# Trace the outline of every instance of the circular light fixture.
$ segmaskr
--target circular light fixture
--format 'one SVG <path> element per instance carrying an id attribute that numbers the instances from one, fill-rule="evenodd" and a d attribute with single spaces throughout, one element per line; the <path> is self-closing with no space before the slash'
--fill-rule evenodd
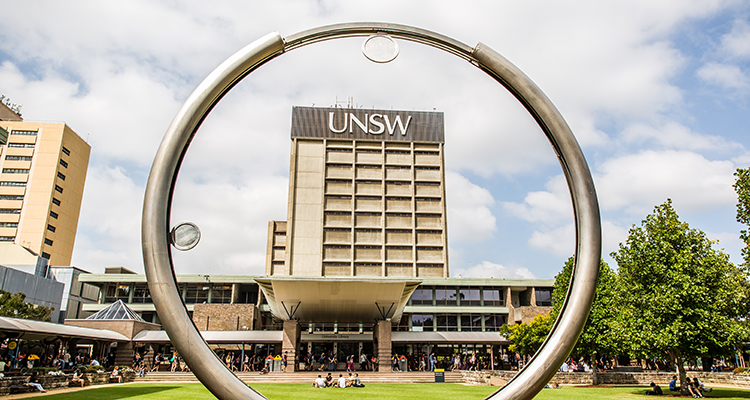
<path id="1" fill-rule="evenodd" d="M 197 225 L 191 222 L 181 222 L 174 227 L 170 232 L 170 239 L 172 244 L 177 250 L 184 251 L 190 250 L 196 246 L 200 240 L 201 236 L 201 232 Z"/>
<path id="2" fill-rule="evenodd" d="M 502 56 L 481 43 L 471 47 L 446 36 L 415 27 L 386 23 L 346 23 L 315 28 L 283 38 L 275 32 L 262 37 L 231 56 L 219 66 L 196 88 L 180 109 L 166 132 L 155 157 L 147 183 L 142 216 L 142 244 L 145 270 L 153 302 L 171 342 L 200 381 L 219 399 L 266 399 L 263 395 L 248 386 L 232 373 L 207 345 L 188 314 L 175 279 L 170 246 L 169 223 L 174 184 L 183 158 L 201 123 L 217 103 L 235 84 L 265 63 L 296 48 L 326 40 L 356 36 L 369 37 L 387 32 L 388 36 L 425 44 L 461 57 L 485 72 L 502 85 L 529 111 L 547 137 L 558 157 L 570 191 L 574 210 L 576 233 L 575 267 L 564 303 L 548 337 L 526 367 L 504 386 L 486 399 L 530 399 L 543 389 L 573 348 L 586 322 L 596 288 L 601 251 L 601 224 L 597 199 L 592 176 L 579 145 L 563 117 L 541 90 L 524 73 Z"/>
<path id="3" fill-rule="evenodd" d="M 380 33 L 367 37 L 362 45 L 362 53 L 370 60 L 377 63 L 387 63 L 394 60 L 399 54 L 399 47 L 396 41 L 389 35 Z"/>

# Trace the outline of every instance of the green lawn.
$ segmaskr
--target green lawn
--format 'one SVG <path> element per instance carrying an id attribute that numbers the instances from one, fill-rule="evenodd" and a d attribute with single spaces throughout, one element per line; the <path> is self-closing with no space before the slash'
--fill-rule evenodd
<path id="1" fill-rule="evenodd" d="M 498 389 L 494 387 L 482 386 L 467 386 L 455 384 L 369 384 L 364 388 L 330 389 L 315 389 L 305 384 L 257 384 L 252 386 L 269 398 L 274 400 L 295 399 L 313 400 L 318 399 L 344 399 L 351 400 L 358 399 L 387 400 L 418 399 L 422 398 L 431 400 L 482 399 Z M 211 399 L 215 398 L 200 384 L 162 383 L 158 384 L 134 384 L 105 387 L 63 394 L 51 394 L 43 398 L 46 400 L 107 400 L 130 399 Z M 651 399 L 643 394 L 648 389 L 643 387 L 588 388 L 564 387 L 560 389 L 544 389 L 535 399 L 590 399 L 595 400 L 639 398 Z M 750 399 L 750 390 L 726 389 L 718 388 L 708 394 L 711 398 L 734 399 Z"/>

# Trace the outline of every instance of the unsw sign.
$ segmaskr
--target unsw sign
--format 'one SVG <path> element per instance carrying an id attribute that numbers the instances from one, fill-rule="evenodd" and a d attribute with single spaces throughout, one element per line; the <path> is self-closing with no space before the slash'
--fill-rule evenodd
<path id="1" fill-rule="evenodd" d="M 444 125 L 442 112 L 401 111 L 387 110 L 369 110 L 345 108 L 329 108 L 293 107 L 291 138 L 327 138 L 331 139 L 391 141 L 428 142 L 444 142 Z"/>

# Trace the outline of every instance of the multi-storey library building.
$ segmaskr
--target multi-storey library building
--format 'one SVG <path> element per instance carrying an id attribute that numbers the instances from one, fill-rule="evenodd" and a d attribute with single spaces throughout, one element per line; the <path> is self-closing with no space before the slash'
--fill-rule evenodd
<path id="1" fill-rule="evenodd" d="M 448 256 L 443 113 L 433 112 L 295 107 L 292 112 L 290 177 L 287 220 L 269 222 L 265 276 L 177 275 L 188 311 L 208 342 L 222 347 L 253 343 L 256 353 L 288 351 L 293 358 L 309 353 L 333 352 L 342 363 L 349 355 L 374 354 L 383 361 L 393 354 L 435 352 L 440 358 L 458 352 L 499 353 L 507 342 L 497 331 L 502 324 L 526 321 L 549 310 L 553 280 L 449 278 Z M 101 287 L 100 303 L 84 305 L 84 311 L 93 313 L 120 299 L 149 322 L 158 323 L 145 278 L 121 268 L 106 274 L 81 275 L 80 281 Z M 169 343 L 166 335 L 152 332 L 140 334 L 133 341 L 163 345 Z"/>

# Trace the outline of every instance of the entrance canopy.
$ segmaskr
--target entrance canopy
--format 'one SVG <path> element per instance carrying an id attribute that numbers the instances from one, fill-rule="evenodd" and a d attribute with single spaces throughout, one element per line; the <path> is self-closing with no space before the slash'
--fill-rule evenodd
<path id="1" fill-rule="evenodd" d="M 421 280 L 413 280 L 378 278 L 291 277 L 255 278 L 268 301 L 271 312 L 276 318 L 283 320 L 297 319 L 304 322 L 360 323 L 386 319 L 399 320 L 412 293 L 421 284 Z"/>
<path id="2" fill-rule="evenodd" d="M 15 338 L 20 338 L 26 340 L 50 340 L 67 338 L 88 339 L 106 341 L 121 341 L 125 342 L 130 341 L 127 337 L 119 333 L 108 330 L 97 329 L 24 319 L 20 319 L 7 317 L 0 317 L 0 337 Z"/>

